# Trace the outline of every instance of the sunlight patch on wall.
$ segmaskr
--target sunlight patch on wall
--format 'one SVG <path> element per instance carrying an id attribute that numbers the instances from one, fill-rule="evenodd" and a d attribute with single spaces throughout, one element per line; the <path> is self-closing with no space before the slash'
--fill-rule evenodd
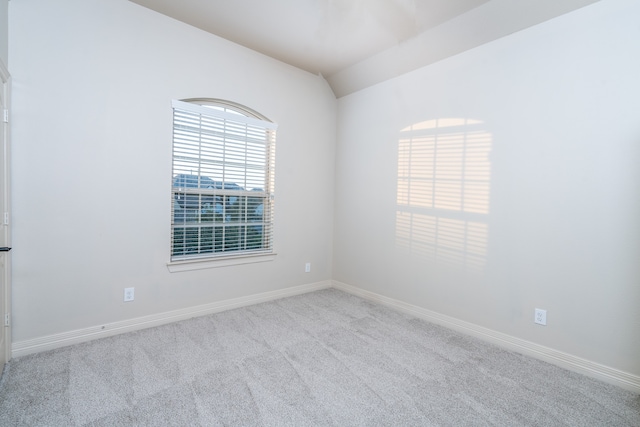
<path id="1" fill-rule="evenodd" d="M 398 144 L 398 162 L 396 240 L 399 247 L 422 259 L 429 259 L 442 264 L 467 267 L 475 270 L 482 269 L 485 263 L 488 234 L 487 216 L 489 212 L 491 134 L 483 128 L 483 121 L 460 118 L 445 118 L 420 122 L 402 129 Z"/>

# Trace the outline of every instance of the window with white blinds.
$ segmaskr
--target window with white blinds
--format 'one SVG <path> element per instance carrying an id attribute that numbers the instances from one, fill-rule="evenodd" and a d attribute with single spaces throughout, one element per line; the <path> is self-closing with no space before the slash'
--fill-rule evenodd
<path id="1" fill-rule="evenodd" d="M 192 102 L 173 101 L 173 147 L 171 251 L 171 260 L 176 261 L 202 258 L 207 259 L 232 256 L 273 253 L 274 179 L 275 133 L 277 126 L 246 107 L 226 101 L 197 100 Z"/>

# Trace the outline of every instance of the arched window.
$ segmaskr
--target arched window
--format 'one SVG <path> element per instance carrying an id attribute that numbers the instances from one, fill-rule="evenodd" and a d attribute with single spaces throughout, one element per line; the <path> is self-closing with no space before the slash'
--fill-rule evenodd
<path id="1" fill-rule="evenodd" d="M 274 155 L 276 125 L 260 114 L 246 107 L 229 101 L 214 99 L 190 99 L 181 101 L 173 101 L 173 134 L 171 261 L 207 259 L 242 255 L 269 254 L 273 252 Z"/>

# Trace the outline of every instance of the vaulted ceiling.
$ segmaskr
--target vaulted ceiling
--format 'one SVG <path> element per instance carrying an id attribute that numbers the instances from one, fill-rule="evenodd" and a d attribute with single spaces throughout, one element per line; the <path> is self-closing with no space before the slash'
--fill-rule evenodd
<path id="1" fill-rule="evenodd" d="M 342 96 L 496 39 L 597 1 L 593 0 L 179 0 L 130 0 L 136 3 L 299 68 L 325 77 L 338 97 Z"/>

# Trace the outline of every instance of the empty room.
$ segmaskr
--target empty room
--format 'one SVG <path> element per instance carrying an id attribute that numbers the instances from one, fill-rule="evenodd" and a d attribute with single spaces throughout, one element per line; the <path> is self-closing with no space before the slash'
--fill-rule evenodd
<path id="1" fill-rule="evenodd" d="M 0 137 L 0 298 L 0 426 L 434 425 L 639 426 L 640 415 L 640 2 L 633 0 L 0 0 Z"/>

